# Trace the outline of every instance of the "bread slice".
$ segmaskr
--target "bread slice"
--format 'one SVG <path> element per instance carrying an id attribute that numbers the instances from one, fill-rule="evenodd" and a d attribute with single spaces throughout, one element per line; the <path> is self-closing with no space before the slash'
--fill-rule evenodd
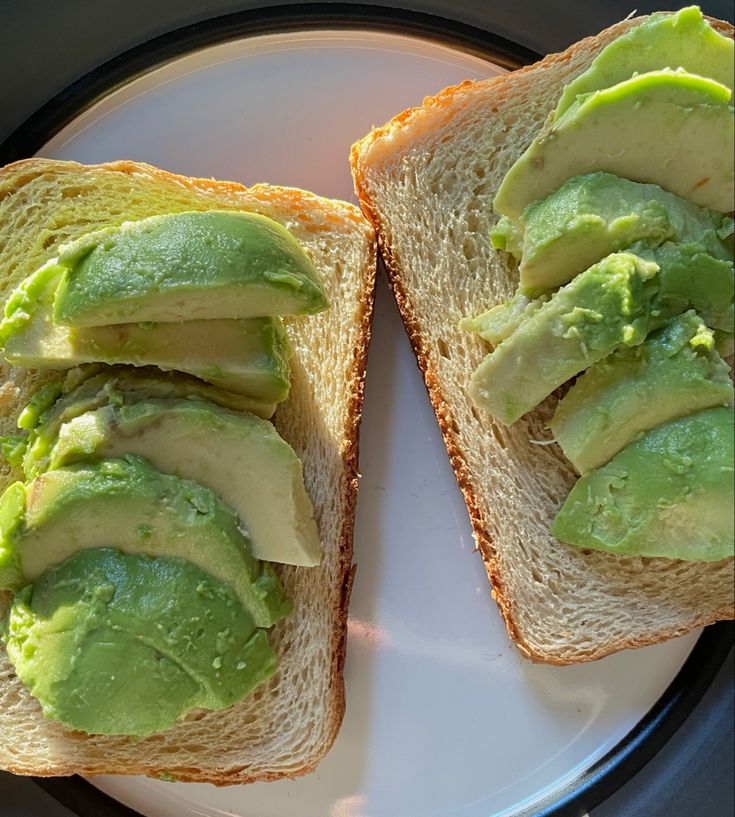
<path id="1" fill-rule="evenodd" d="M 294 349 L 291 397 L 277 409 L 275 424 L 303 461 L 306 486 L 314 504 L 323 550 L 323 561 L 319 568 L 276 566 L 287 592 L 295 602 L 295 612 L 271 631 L 280 662 L 275 675 L 241 703 L 224 711 L 193 713 L 170 730 L 139 741 L 118 737 L 90 736 L 68 730 L 42 717 L 40 707 L 16 678 L 3 650 L 0 659 L 0 766 L 17 774 L 52 775 L 117 773 L 172 776 L 178 779 L 228 784 L 295 776 L 311 771 L 332 744 L 340 725 L 344 709 L 343 669 L 348 601 L 352 580 L 352 541 L 357 480 L 358 435 L 367 347 L 370 334 L 376 254 L 373 231 L 355 206 L 322 198 L 300 190 L 258 185 L 247 189 L 237 184 L 177 176 L 143 164 L 123 162 L 94 166 L 32 158 L 0 170 L 0 298 L 51 255 L 60 244 L 98 226 L 168 212 L 217 208 L 259 212 L 284 224 L 304 246 L 324 280 L 332 308 L 318 316 L 287 319 L 287 329 Z M 0 434 L 13 433 L 19 408 L 50 375 L 5 366 L 0 389 Z M 2 472 L 3 487 L 14 477 L 7 469 Z"/>
<path id="2" fill-rule="evenodd" d="M 652 644 L 733 615 L 733 558 L 708 565 L 661 559 L 625 558 L 568 547 L 549 535 L 551 522 L 577 476 L 556 445 L 538 444 L 551 438 L 545 427 L 559 396 L 553 396 L 509 429 L 473 406 L 468 394 L 469 377 L 488 351 L 483 342 L 456 327 L 462 317 L 479 313 L 512 295 L 519 278 L 511 257 L 493 250 L 487 234 L 496 220 L 491 202 L 506 172 L 530 142 L 556 104 L 564 84 L 582 72 L 605 45 L 643 19 L 622 22 L 532 66 L 485 81 L 461 83 L 425 100 L 422 106 L 405 111 L 352 146 L 351 162 L 356 191 L 365 212 L 376 228 L 392 287 L 427 385 L 457 479 L 469 511 L 477 545 L 509 633 L 523 653 L 534 660 L 558 664 L 593 660 L 620 649 Z M 732 37 L 734 29 L 728 23 L 713 22 L 718 30 Z"/>

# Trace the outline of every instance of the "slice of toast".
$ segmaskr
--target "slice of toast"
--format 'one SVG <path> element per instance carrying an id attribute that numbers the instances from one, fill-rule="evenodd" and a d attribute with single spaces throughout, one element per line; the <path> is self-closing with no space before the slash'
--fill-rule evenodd
<path id="1" fill-rule="evenodd" d="M 474 406 L 468 394 L 469 377 L 488 351 L 482 341 L 457 328 L 459 320 L 509 298 L 518 284 L 517 268 L 508 255 L 492 250 L 488 234 L 496 219 L 492 209 L 493 197 L 510 166 L 526 148 L 556 104 L 564 85 L 584 70 L 605 45 L 639 22 L 641 18 L 622 22 L 528 68 L 485 81 L 461 83 L 425 100 L 422 106 L 405 111 L 352 146 L 351 162 L 356 191 L 365 212 L 376 228 L 392 287 L 427 385 L 492 588 L 510 634 L 523 653 L 534 660 L 558 664 L 592 660 L 621 649 L 652 644 L 733 615 L 733 558 L 715 563 L 689 563 L 664 559 L 625 558 L 569 547 L 553 539 L 548 529 L 577 476 L 557 445 L 541 444 L 551 437 L 545 426 L 558 399 L 555 395 L 508 429 Z M 733 37 L 732 25 L 710 20 L 720 32 Z"/>
<path id="2" fill-rule="evenodd" d="M 295 607 L 294 612 L 270 632 L 280 662 L 275 675 L 241 703 L 220 712 L 194 712 L 169 731 L 137 741 L 121 737 L 91 736 L 68 730 L 42 717 L 40 707 L 18 680 L 0 646 L 0 766 L 15 773 L 41 775 L 96 774 L 113 773 L 173 776 L 177 779 L 227 784 L 291 777 L 311 771 L 333 743 L 344 712 L 343 666 L 345 654 L 347 608 L 352 580 L 352 541 L 357 481 L 358 434 L 367 348 L 370 336 L 376 251 L 373 231 L 355 206 L 294 189 L 257 185 L 248 189 L 233 183 L 180 177 L 140 163 L 122 162 L 93 166 L 32 158 L 0 170 L 0 297 L 3 302 L 14 285 L 54 254 L 58 245 L 102 225 L 176 211 L 214 209 L 248 210 L 263 214 L 285 225 L 306 248 L 325 284 L 332 308 L 316 316 L 286 320 L 293 349 L 291 393 L 273 418 L 279 431 L 302 459 L 306 486 L 314 506 L 324 555 L 318 568 L 275 566 Z M 0 391 L 0 434 L 13 434 L 19 409 L 50 374 L 4 366 Z M 22 475 L 4 468 L 1 488 Z"/>

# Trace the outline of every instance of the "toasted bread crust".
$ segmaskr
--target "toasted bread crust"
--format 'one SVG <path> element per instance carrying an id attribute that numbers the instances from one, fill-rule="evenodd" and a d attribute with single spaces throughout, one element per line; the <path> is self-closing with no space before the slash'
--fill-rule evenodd
<path id="1" fill-rule="evenodd" d="M 321 726 L 323 736 L 317 750 L 287 768 L 283 766 L 252 772 L 249 766 L 220 768 L 210 759 L 202 758 L 202 766 L 177 765 L 173 772 L 176 780 L 211 783 L 218 786 L 296 777 L 313 771 L 334 742 L 344 716 L 345 700 L 343 673 L 346 651 L 348 605 L 355 571 L 352 561 L 354 520 L 358 481 L 358 447 L 366 362 L 371 330 L 377 248 L 373 231 L 356 206 L 347 203 L 323 198 L 303 190 L 258 184 L 248 188 L 237 183 L 185 177 L 141 163 L 122 161 L 99 165 L 87 165 L 43 159 L 18 161 L 0 170 L 0 207 L 8 196 L 14 196 L 39 177 L 65 173 L 89 181 L 111 174 L 121 174 L 205 195 L 216 206 L 260 211 L 277 218 L 277 214 L 298 220 L 300 216 L 311 218 L 310 228 L 339 244 L 350 245 L 353 255 L 360 251 L 360 288 L 350 306 L 357 340 L 350 353 L 345 380 L 347 394 L 344 406 L 338 406 L 345 420 L 337 443 L 340 466 L 339 483 L 340 495 L 333 504 L 340 509 L 339 540 L 328 544 L 337 548 L 336 567 L 329 597 L 323 598 L 333 624 L 325 647 L 328 657 L 323 671 L 327 674 L 328 708 Z M 135 745 L 133 741 L 124 766 L 118 761 L 96 756 L 91 764 L 74 756 L 50 763 L 37 759 L 26 764 L 3 761 L 3 768 L 13 773 L 40 776 L 93 775 L 110 773 L 155 776 L 172 771 L 161 757 L 161 764 L 152 768 L 150 759 L 144 763 L 136 756 Z M 23 405 L 8 392 L 5 396 L 4 415 L 15 414 Z M 64 730 L 66 734 L 80 738 L 82 734 Z M 0 713 L 0 735 L 4 730 Z"/>
<path id="2" fill-rule="evenodd" d="M 376 229 L 380 250 L 400 313 L 426 384 L 457 482 L 465 500 L 474 534 L 491 587 L 492 596 L 498 605 L 510 637 L 524 655 L 535 662 L 561 665 L 596 660 L 619 650 L 646 646 L 679 636 L 717 621 L 735 618 L 735 603 L 726 604 L 689 619 L 682 626 L 664 627 L 643 637 L 633 635 L 608 641 L 587 649 L 541 650 L 529 643 L 518 623 L 517 601 L 510 592 L 497 557 L 495 544 L 489 530 L 492 510 L 482 502 L 477 483 L 478 475 L 473 474 L 462 448 L 450 397 L 444 393 L 436 370 L 436 357 L 427 344 L 427 323 L 432 316 L 418 313 L 414 306 L 404 270 L 390 239 L 392 232 L 388 218 L 380 209 L 368 178 L 374 151 L 406 151 L 430 129 L 440 129 L 463 104 L 464 100 L 479 88 L 491 91 L 498 102 L 528 91 L 529 84 L 544 74 L 573 61 L 590 62 L 604 46 L 647 18 L 642 17 L 623 21 L 594 36 L 581 40 L 562 53 L 550 54 L 539 62 L 516 71 L 486 80 L 461 82 L 425 99 L 422 105 L 401 112 L 383 126 L 375 128 L 351 147 L 350 161 L 356 193 L 364 213 Z M 707 18 L 714 29 L 731 38 L 735 35 L 735 28 L 728 22 Z"/>

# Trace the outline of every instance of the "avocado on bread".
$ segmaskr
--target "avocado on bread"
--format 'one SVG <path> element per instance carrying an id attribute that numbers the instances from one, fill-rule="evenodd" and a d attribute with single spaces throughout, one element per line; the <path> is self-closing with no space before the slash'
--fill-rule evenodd
<path id="1" fill-rule="evenodd" d="M 314 767 L 334 739 L 343 710 L 341 667 L 344 648 L 356 458 L 356 435 L 371 304 L 375 256 L 371 231 L 354 207 L 299 191 L 262 185 L 249 191 L 235 184 L 183 178 L 132 162 L 86 167 L 72 163 L 32 160 L 5 168 L 0 174 L 0 259 L 6 274 L 2 281 L 5 297 L 64 247 L 101 228 L 115 230 L 123 223 L 194 211 L 254 212 L 289 228 L 317 271 L 333 306 L 325 315 L 293 321 L 286 329 L 296 356 L 293 389 L 279 411 L 276 427 L 304 463 L 303 476 L 308 495 L 315 496 L 323 552 L 320 567 L 274 570 L 297 611 L 280 620 L 272 633 L 274 658 L 257 671 L 259 657 L 242 654 L 222 677 L 231 622 L 246 639 L 252 626 L 237 611 L 247 612 L 245 586 L 239 596 L 229 587 L 244 571 L 230 561 L 225 575 L 215 578 L 222 543 L 210 546 L 200 537 L 201 564 L 195 564 L 191 547 L 185 556 L 149 555 L 143 549 L 164 540 L 183 547 L 190 537 L 166 533 L 167 504 L 183 519 L 187 509 L 173 495 L 152 514 L 162 527 L 149 526 L 146 512 L 161 481 L 187 482 L 135 459 L 137 479 L 120 480 L 131 499 L 123 518 L 147 517 L 133 532 L 143 544 L 141 552 L 123 553 L 103 540 L 114 535 L 114 509 L 99 496 L 100 479 L 90 477 L 88 499 L 47 497 L 59 515 L 48 525 L 74 525 L 73 505 L 84 509 L 79 539 L 100 544 L 81 552 L 65 537 L 73 552 L 60 567 L 52 567 L 15 596 L 28 605 L 38 589 L 76 608 L 80 618 L 77 634 L 90 648 L 76 660 L 69 651 L 52 656 L 60 675 L 71 680 L 52 691 L 38 683 L 38 667 L 50 633 L 33 613 L 25 620 L 40 661 L 30 666 L 16 650 L 12 657 L 22 667 L 14 673 L 1 654 L 0 725 L 5 749 L 2 766 L 21 773 L 142 773 L 223 783 L 304 773 Z M 152 398 L 206 396 L 239 409 L 248 399 L 179 374 L 146 368 L 135 372 L 94 364 L 69 371 L 60 390 L 58 374 L 6 367 L 5 406 L 9 413 L 0 430 L 5 435 L 17 421 L 28 431 L 26 464 L 42 465 L 64 421 L 84 413 L 83 405 L 128 407 Z M 104 696 L 90 694 L 86 712 L 77 707 L 71 720 L 64 704 L 75 710 L 75 691 L 97 682 L 114 694 L 103 665 L 86 657 L 109 645 L 110 668 L 128 639 L 143 639 L 152 651 L 138 655 L 143 669 L 166 668 L 165 654 L 180 667 L 182 684 L 197 681 L 191 695 L 172 685 L 170 708 L 155 699 L 167 693 L 163 681 L 146 687 L 134 679 L 148 712 L 137 726 L 123 724 L 129 696 L 104 725 L 104 713 L 92 711 Z M 114 583 L 124 573 L 149 585 L 163 604 L 173 604 L 151 574 L 175 563 L 164 585 L 193 589 L 174 618 L 182 624 L 169 642 L 148 635 L 152 626 L 169 629 L 167 618 L 152 605 L 150 623 L 129 621 L 129 629 L 114 645 L 98 627 L 107 620 L 120 627 L 127 613 L 128 582 Z M 119 466 L 115 459 L 103 457 L 40 473 L 33 485 L 53 484 L 75 474 Z M 95 558 L 104 562 L 90 588 L 66 572 L 61 581 L 46 579 L 71 561 Z M 219 612 L 197 600 L 217 587 L 226 590 L 229 621 Z M 214 493 L 192 482 L 193 518 L 208 516 L 206 498 Z M 22 548 L 24 521 L 4 527 L 16 556 Z M 49 695 L 55 698 L 47 714 L 92 735 L 83 736 L 41 716 Z M 216 497 L 215 505 L 226 513 L 242 542 L 246 526 Z M 204 645 L 193 622 L 211 612 L 214 617 Z M 156 704 L 168 714 L 160 722 L 149 717 Z M 156 731 L 155 742 L 143 746 L 136 738 Z M 88 591 L 105 603 L 90 612 Z M 19 673 L 38 692 L 37 701 L 18 679 Z M 179 645 L 198 652 L 179 661 Z M 18 582 L 24 581 L 20 557 L 14 560 Z M 180 720 L 193 706 L 200 710 L 195 718 Z M 145 597 L 132 595 L 133 606 L 146 605 Z M 22 638 L 24 626 L 5 639 Z M 151 568 L 130 567 L 138 559 Z M 116 612 L 108 600 L 124 602 Z M 101 500 L 107 510 L 94 515 Z M 31 729 L 40 739 L 25 740 Z M 131 487 L 137 481 L 145 497 Z M 21 218 L 24 230 L 13 229 Z"/>
<path id="2" fill-rule="evenodd" d="M 570 547 L 553 536 L 550 526 L 578 476 L 546 428 L 561 395 L 553 395 L 508 427 L 474 404 L 468 392 L 470 376 L 488 353 L 487 341 L 498 349 L 550 304 L 553 294 L 519 290 L 518 267 L 510 251 L 523 258 L 522 231 L 504 229 L 505 253 L 495 251 L 489 238 L 497 220 L 492 204 L 509 170 L 539 135 L 551 134 L 557 124 L 553 117 L 565 87 L 584 75 L 596 59 L 604 71 L 590 77 L 577 110 L 603 88 L 629 82 L 634 71 L 622 55 L 640 52 L 644 73 L 680 68 L 678 49 L 665 39 L 670 33 L 679 42 L 678 23 L 656 27 L 628 51 L 624 39 L 655 18 L 628 20 L 522 71 L 446 89 L 370 133 L 352 147 L 351 161 L 356 190 L 364 210 L 377 228 L 392 287 L 426 381 L 458 482 L 465 496 L 479 550 L 510 635 L 524 654 L 536 660 L 559 664 L 596 659 L 619 649 L 653 644 L 716 620 L 733 617 L 733 559 L 686 561 L 659 556 L 645 561 L 591 549 Z M 569 145 L 567 173 L 546 187 L 529 183 L 533 172 L 544 178 L 545 167 L 524 168 L 528 181 L 512 214 L 515 229 L 525 205 L 553 194 L 567 179 L 602 171 L 625 177 L 623 170 L 582 162 L 599 156 L 591 140 Z M 659 121 L 651 131 L 640 128 L 637 137 L 655 147 L 641 165 L 657 171 L 669 160 L 674 133 Z M 730 143 L 724 143 L 718 160 L 715 144 L 690 144 L 681 162 L 687 171 L 707 176 L 710 162 L 731 160 Z M 729 23 L 711 20 L 701 23 L 704 42 L 714 41 L 731 55 L 733 30 Z M 636 127 L 621 120 L 645 105 L 646 94 L 631 93 L 625 105 L 615 92 L 623 130 L 634 136 Z M 659 264 L 659 256 L 643 238 L 636 247 L 603 247 L 603 251 L 634 252 L 645 262 Z M 712 279 L 727 284 L 733 273 L 728 261 L 709 255 L 708 267 L 698 259 L 695 268 L 715 273 L 711 261 L 726 261 Z M 530 361 L 524 378 L 544 377 L 547 355 Z M 625 222 L 612 226 L 606 217 L 592 221 L 594 232 L 624 232 Z M 681 13 L 682 24 L 697 28 L 703 16 L 697 8 Z M 716 104 L 718 121 L 729 131 L 730 104 Z M 559 229 L 582 235 L 586 224 L 571 221 Z M 677 310 L 684 299 L 669 289 L 666 302 Z M 599 55 L 614 42 L 618 58 L 608 61 Z M 665 192 L 680 192 L 651 177 L 631 180 L 658 184 Z M 683 67 L 691 72 L 688 60 L 698 46 L 682 49 Z M 606 152 L 618 136 L 596 140 Z M 732 62 L 715 57 L 712 62 L 730 72 Z M 713 328 L 716 341 L 727 341 L 727 331 Z M 711 178 L 710 184 L 727 183 L 727 174 Z M 723 102 L 730 90 L 721 87 L 715 92 Z M 700 282 L 686 281 L 690 296 Z M 676 20 L 679 15 L 661 14 L 655 19 Z M 708 64 L 710 56 L 701 54 L 696 65 Z M 685 130 L 698 122 L 695 110 Z M 472 322 L 475 337 L 463 329 Z M 732 210 L 731 195 L 722 211 Z M 701 205 L 682 191 L 681 198 Z M 717 239 L 727 242 L 727 228 Z M 674 176 L 679 165 L 668 163 Z"/>
<path id="3" fill-rule="evenodd" d="M 695 6 L 688 6 L 675 13 L 655 13 L 606 46 L 586 70 L 565 86 L 553 115 L 556 120 L 573 104 L 578 96 L 610 87 L 634 75 L 672 67 L 672 57 L 676 65 L 689 73 L 710 78 L 734 90 L 735 50 L 732 38 L 716 31 L 703 17 L 701 10 Z"/>
<path id="4" fill-rule="evenodd" d="M 508 320 L 502 330 L 490 318 L 503 307 L 496 307 L 478 318 L 460 322 L 461 326 L 488 338 L 490 326 L 502 341 L 475 370 L 470 381 L 470 393 L 476 405 L 490 411 L 497 420 L 508 426 L 535 407 L 556 388 L 589 366 L 623 346 L 631 347 L 642 343 L 649 332 L 662 326 L 672 317 L 691 308 L 699 310 L 713 327 L 731 331 L 733 306 L 733 262 L 711 257 L 698 242 L 684 245 L 668 242 L 655 250 L 637 244 L 625 252 L 613 253 L 574 278 L 549 298 L 537 298 L 522 310 L 512 325 Z M 520 292 L 508 304 L 509 311 L 522 302 Z"/>
<path id="5" fill-rule="evenodd" d="M 519 324 L 515 331 L 489 354 L 471 376 L 470 393 L 476 405 L 487 410 L 500 422 L 509 425 L 536 406 L 556 388 L 587 367 L 622 346 L 638 345 L 660 321 L 660 312 L 655 308 L 659 267 L 631 253 L 619 253 L 610 255 L 575 278 Z"/>

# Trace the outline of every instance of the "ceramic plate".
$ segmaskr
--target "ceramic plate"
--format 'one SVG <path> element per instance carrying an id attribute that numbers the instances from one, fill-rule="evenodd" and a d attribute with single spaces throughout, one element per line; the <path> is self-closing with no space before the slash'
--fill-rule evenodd
<path id="1" fill-rule="evenodd" d="M 222 788 L 121 777 L 99 777 L 91 781 L 96 788 L 150 817 L 237 815 L 244 817 L 485 817 L 564 809 L 563 803 L 585 791 L 595 800 L 618 783 L 622 758 L 629 773 L 652 751 L 649 732 L 659 730 L 661 741 L 687 712 L 682 674 L 657 705 L 692 652 L 698 633 L 650 648 L 621 653 L 592 664 L 562 668 L 529 664 L 510 644 L 473 543 L 467 515 L 419 372 L 383 275 L 379 281 L 361 437 L 361 479 L 353 555 L 358 568 L 350 609 L 346 675 L 347 711 L 337 742 L 316 773 L 296 780 Z M 90 163 L 129 157 L 187 175 L 300 186 L 327 196 L 355 201 L 347 160 L 351 142 L 426 95 L 463 79 L 491 77 L 504 70 L 491 60 L 422 37 L 353 28 L 243 37 L 191 51 L 126 83 L 77 116 L 39 150 L 39 155 Z"/>

